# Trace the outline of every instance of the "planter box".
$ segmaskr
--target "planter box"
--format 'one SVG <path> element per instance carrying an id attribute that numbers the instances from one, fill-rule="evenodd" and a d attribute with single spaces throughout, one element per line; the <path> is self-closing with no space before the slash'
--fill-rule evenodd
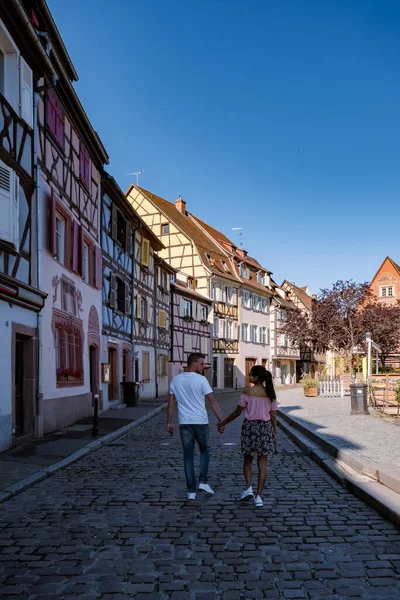
<path id="1" fill-rule="evenodd" d="M 318 388 L 308 388 L 304 387 L 304 395 L 307 397 L 317 397 L 318 395 Z"/>

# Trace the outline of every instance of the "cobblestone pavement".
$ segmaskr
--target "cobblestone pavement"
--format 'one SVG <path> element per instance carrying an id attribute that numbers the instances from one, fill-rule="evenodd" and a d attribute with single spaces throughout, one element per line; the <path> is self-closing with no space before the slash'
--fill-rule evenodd
<path id="1" fill-rule="evenodd" d="M 252 503 L 241 505 L 235 500 L 243 488 L 239 450 L 240 420 L 230 424 L 224 437 L 217 434 L 212 420 L 212 456 L 210 480 L 216 491 L 215 497 L 200 496 L 193 504 L 186 501 L 179 435 L 169 439 L 165 433 L 165 413 L 162 413 L 125 437 L 83 459 L 1 505 L 0 524 L 0 599 L 36 599 L 123 600 L 133 598 L 140 600 L 183 600 L 275 598 L 293 599 L 400 598 L 400 532 L 371 509 L 342 488 L 279 431 L 280 452 L 271 464 L 264 507 L 256 510 Z M 225 414 L 236 405 L 237 396 L 223 398 L 220 403 Z"/>
<path id="2" fill-rule="evenodd" d="M 400 421 L 392 419 L 391 423 L 386 422 L 371 415 L 350 415 L 350 397 L 338 398 L 305 398 L 302 389 L 298 388 L 278 392 L 278 398 L 281 410 L 315 433 L 331 442 L 335 446 L 340 449 L 345 450 L 360 460 L 366 459 L 367 461 L 381 464 L 390 463 L 400 468 L 399 440 L 400 436 Z"/>

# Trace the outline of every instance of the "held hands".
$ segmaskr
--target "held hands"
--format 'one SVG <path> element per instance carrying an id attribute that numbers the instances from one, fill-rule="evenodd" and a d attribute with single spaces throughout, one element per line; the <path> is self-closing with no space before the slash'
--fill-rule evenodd
<path id="1" fill-rule="evenodd" d="M 223 421 L 222 421 L 217 424 L 217 429 L 220 434 L 223 434 L 225 430 L 225 424 L 224 426 Z"/>

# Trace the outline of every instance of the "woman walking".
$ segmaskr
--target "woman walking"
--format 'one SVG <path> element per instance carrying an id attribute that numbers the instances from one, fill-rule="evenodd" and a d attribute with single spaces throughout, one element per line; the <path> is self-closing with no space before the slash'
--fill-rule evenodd
<path id="1" fill-rule="evenodd" d="M 245 418 L 243 422 L 241 434 L 241 448 L 244 460 L 243 468 L 246 485 L 246 489 L 240 497 L 241 501 L 253 498 L 256 507 L 263 507 L 262 495 L 266 482 L 267 458 L 272 456 L 276 451 L 276 418 L 277 402 L 271 373 L 262 366 L 256 364 L 250 371 L 249 378 L 253 386 L 243 390 L 238 406 L 227 418 L 218 423 L 218 429 L 223 431 L 225 426 L 238 417 L 245 410 Z M 258 475 L 257 493 L 254 498 L 252 483 L 252 465 L 253 457 L 257 457 Z"/>

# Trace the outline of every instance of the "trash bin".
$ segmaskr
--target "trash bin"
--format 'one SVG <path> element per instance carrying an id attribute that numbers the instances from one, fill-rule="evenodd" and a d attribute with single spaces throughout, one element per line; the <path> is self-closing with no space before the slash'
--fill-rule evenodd
<path id="1" fill-rule="evenodd" d="M 123 392 L 124 402 L 128 407 L 137 406 L 138 402 L 136 391 L 136 387 L 135 382 L 130 381 L 128 382 L 123 382 L 122 384 L 123 388 Z"/>
<path id="2" fill-rule="evenodd" d="M 350 384 L 351 408 L 351 415 L 369 415 L 368 406 L 368 388 L 367 384 L 363 383 L 356 383 L 354 384 Z"/>

